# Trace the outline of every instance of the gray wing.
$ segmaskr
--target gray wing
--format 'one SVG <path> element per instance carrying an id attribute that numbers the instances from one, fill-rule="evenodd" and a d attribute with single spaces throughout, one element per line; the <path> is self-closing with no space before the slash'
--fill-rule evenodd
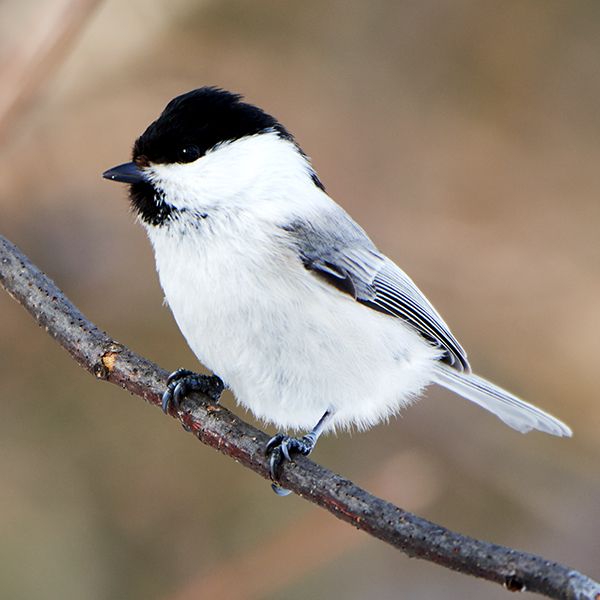
<path id="1" fill-rule="evenodd" d="M 470 370 L 465 352 L 449 330 L 444 321 L 407 275 L 396 265 L 379 252 L 363 230 L 342 210 L 338 213 L 326 217 L 319 228 L 302 222 L 296 222 L 283 228 L 293 239 L 305 268 L 342 292 L 350 295 L 360 303 L 372 309 L 397 318 L 403 319 L 432 344 L 446 351 L 441 360 L 461 372 Z"/>

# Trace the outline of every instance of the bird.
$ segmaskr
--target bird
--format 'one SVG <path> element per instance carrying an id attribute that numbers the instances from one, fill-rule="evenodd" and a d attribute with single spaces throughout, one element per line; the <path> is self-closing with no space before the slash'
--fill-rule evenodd
<path id="1" fill-rule="evenodd" d="M 171 405 L 177 410 L 185 394 L 199 390 L 218 402 L 222 389 L 229 388 L 241 406 L 281 431 L 267 443 L 271 478 L 276 484 L 283 462 L 292 462 L 294 453 L 309 455 L 321 433 L 356 428 L 363 430 L 389 418 L 419 398 L 430 384 L 439 384 L 496 415 L 509 426 L 524 433 L 534 429 L 557 436 L 571 436 L 571 430 L 560 420 L 472 373 L 466 354 L 440 315 L 403 270 L 377 249 L 363 229 L 329 196 L 306 154 L 286 128 L 275 118 L 232 92 L 208 85 L 177 96 L 133 144 L 132 160 L 102 173 L 106 179 L 128 184 L 131 206 L 152 244 L 160 284 L 179 328 L 196 357 L 214 375 L 202 375 L 180 368 L 169 377 L 162 404 L 166 413 Z M 289 434 L 307 430 L 303 437 Z"/>

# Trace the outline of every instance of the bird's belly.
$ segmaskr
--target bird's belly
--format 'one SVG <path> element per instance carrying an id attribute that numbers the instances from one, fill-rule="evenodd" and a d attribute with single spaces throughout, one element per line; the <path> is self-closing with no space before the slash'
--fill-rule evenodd
<path id="1" fill-rule="evenodd" d="M 242 406 L 251 410 L 256 417 L 286 429 L 310 430 L 327 410 L 334 412 L 330 428 L 354 426 L 362 428 L 375 424 L 415 398 L 432 379 L 432 374 L 439 352 L 401 321 L 374 311 L 318 281 L 304 269 L 256 269 L 256 265 L 218 265 L 216 260 L 194 265 L 188 261 L 185 268 L 180 264 L 159 270 L 162 285 L 174 316 L 189 345 L 201 362 L 224 380 Z"/>

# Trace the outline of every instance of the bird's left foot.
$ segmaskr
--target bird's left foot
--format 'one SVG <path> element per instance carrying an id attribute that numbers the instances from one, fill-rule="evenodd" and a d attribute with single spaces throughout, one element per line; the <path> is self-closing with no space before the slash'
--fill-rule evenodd
<path id="1" fill-rule="evenodd" d="M 192 392 L 200 392 L 210 397 L 214 401 L 217 403 L 224 389 L 224 385 L 221 379 L 215 375 L 210 376 L 196 373 L 185 369 L 180 368 L 171 374 L 167 381 L 167 387 L 162 399 L 162 409 L 167 415 L 170 404 L 178 411 L 180 404 L 186 395 Z"/>
<path id="2" fill-rule="evenodd" d="M 305 456 L 309 455 L 315 447 L 316 441 L 331 421 L 334 414 L 333 410 L 329 409 L 323 415 L 315 427 L 306 435 L 300 438 L 279 434 L 273 437 L 267 444 L 265 454 L 270 455 L 270 474 L 273 490 L 279 495 L 287 495 L 292 492 L 288 490 L 284 490 L 277 485 L 279 477 L 279 468 L 284 461 L 292 462 L 291 457 L 292 452 L 300 453 Z"/>
<path id="3" fill-rule="evenodd" d="M 290 436 L 283 434 L 276 434 L 268 443 L 266 447 L 266 454 L 270 456 L 270 474 L 272 481 L 276 483 L 279 477 L 279 466 L 286 460 L 292 463 L 291 453 L 299 453 L 305 456 L 309 455 L 315 446 L 316 440 L 314 436 L 309 434 L 300 438 Z"/>

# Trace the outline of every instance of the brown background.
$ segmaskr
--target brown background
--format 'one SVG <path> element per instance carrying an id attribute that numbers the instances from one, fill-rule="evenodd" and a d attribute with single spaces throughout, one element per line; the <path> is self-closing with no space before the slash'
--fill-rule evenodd
<path id="1" fill-rule="evenodd" d="M 57 5 L 72 17 L 76 2 L 3 0 L 0 9 L 0 99 L 25 90 L 0 126 L 0 231 L 32 258 L 90 319 L 121 343 L 167 368 L 199 368 L 162 301 L 149 244 L 128 210 L 125 188 L 100 179 L 102 171 L 128 159 L 132 143 L 172 97 L 202 85 L 217 85 L 239 92 L 280 119 L 300 141 L 330 193 L 368 231 L 378 246 L 405 269 L 433 302 L 467 350 L 475 370 L 565 420 L 575 431 L 572 440 L 516 433 L 477 407 L 437 387 L 395 420 L 365 433 L 343 434 L 320 441 L 313 459 L 405 508 L 459 532 L 545 556 L 600 579 L 600 139 L 600 6 L 597 2 L 328 0 L 298 2 L 267 0 L 108 0 L 74 27 L 77 35 L 38 67 L 31 67 L 27 52 L 46 55 L 32 40 L 51 38 L 67 17 L 56 18 Z M 70 600 L 206 598 L 456 599 L 506 598 L 503 589 L 407 557 L 341 524 L 295 497 L 277 498 L 266 482 L 197 442 L 158 410 L 84 373 L 5 293 L 0 293 L 0 598 Z"/>

